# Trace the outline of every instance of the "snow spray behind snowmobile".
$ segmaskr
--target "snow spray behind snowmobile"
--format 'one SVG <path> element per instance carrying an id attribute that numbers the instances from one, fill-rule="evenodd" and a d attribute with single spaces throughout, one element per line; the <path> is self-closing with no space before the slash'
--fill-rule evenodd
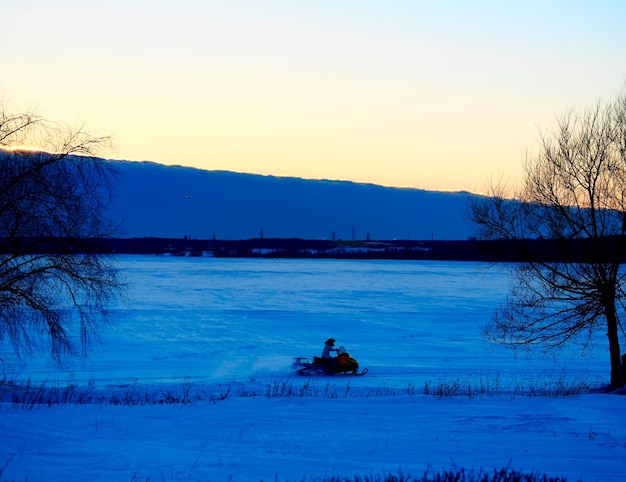
<path id="1" fill-rule="evenodd" d="M 363 375 L 367 373 L 369 369 L 365 368 L 359 373 L 359 365 L 358 361 L 351 357 L 344 347 L 342 346 L 337 349 L 337 356 L 333 358 L 327 359 L 314 356 L 312 362 L 310 358 L 302 357 L 295 357 L 293 363 L 292 368 L 297 370 L 299 375 L 333 375 L 338 374 Z"/>

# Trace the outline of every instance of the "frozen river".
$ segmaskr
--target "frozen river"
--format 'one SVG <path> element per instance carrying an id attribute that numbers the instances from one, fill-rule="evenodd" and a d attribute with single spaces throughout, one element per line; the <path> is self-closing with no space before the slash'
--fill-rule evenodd
<path id="1" fill-rule="evenodd" d="M 576 349 L 557 354 L 515 352 L 484 340 L 480 331 L 507 294 L 508 277 L 501 267 L 487 270 L 480 264 L 445 262 L 236 259 L 121 256 L 117 260 L 128 285 L 126 298 L 112 307 L 111 323 L 101 328 L 102 344 L 91 348 L 87 359 L 68 360 L 61 370 L 41 355 L 17 365 L 6 350 L 2 353 L 5 380 L 0 405 L 0 475 L 3 480 L 185 480 L 192 481 L 327 480 L 331 477 L 372 476 L 401 472 L 416 475 L 444 470 L 490 471 L 508 468 L 565 477 L 571 480 L 614 482 L 623 479 L 625 434 L 620 418 L 624 397 L 582 391 L 573 396 L 545 395 L 541 388 L 607 383 L 608 370 L 605 343 L 600 333 L 595 355 L 582 358 Z M 293 356 L 317 356 L 328 337 L 332 336 L 369 370 L 366 376 L 300 377 L 290 368 Z M 17 394 L 27 392 L 22 404 Z M 57 402 L 47 403 L 55 392 Z"/>
<path id="2" fill-rule="evenodd" d="M 80 380 L 161 382 L 188 380 L 212 382 L 280 379 L 294 375 L 290 368 L 293 357 L 319 355 L 326 339 L 333 336 L 370 373 L 357 383 L 380 385 L 420 385 L 429 380 L 473 377 L 530 382 L 549 371 L 555 377 L 582 377 L 592 381 L 605 380 L 608 372 L 602 336 L 593 356 L 582 358 L 577 350 L 554 354 L 515 352 L 484 340 L 481 329 L 507 294 L 509 278 L 502 266 L 489 268 L 479 263 L 463 262 L 235 259 L 140 256 L 120 256 L 117 260 L 127 287 L 126 296 L 112 308 L 111 323 L 101 327 L 102 345 L 92 345 L 87 359 L 69 360 L 62 371 L 52 370 L 45 356 L 30 361 L 25 370 L 33 380 L 70 376 Z"/>

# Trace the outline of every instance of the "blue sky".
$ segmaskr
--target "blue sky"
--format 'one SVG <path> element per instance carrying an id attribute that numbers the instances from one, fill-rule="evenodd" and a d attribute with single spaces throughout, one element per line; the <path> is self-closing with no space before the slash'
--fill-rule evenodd
<path id="1" fill-rule="evenodd" d="M 549 129 L 558 113 L 613 96 L 625 83 L 626 4 L 618 1 L 581 2 L 577 1 L 312 1 L 123 1 L 96 2 L 3 0 L 0 10 L 4 26 L 0 33 L 0 96 L 15 111 L 30 106 L 46 118 L 71 125 L 84 124 L 94 133 L 113 136 L 114 150 L 102 154 L 108 157 L 256 173 L 311 178 L 340 179 L 439 190 L 482 190 L 493 177 L 516 181 L 525 152 L 537 145 L 538 130 Z"/>

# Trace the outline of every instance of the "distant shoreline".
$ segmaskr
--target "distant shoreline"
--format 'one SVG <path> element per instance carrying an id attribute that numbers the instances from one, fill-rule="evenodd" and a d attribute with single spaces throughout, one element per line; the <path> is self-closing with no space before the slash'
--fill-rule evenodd
<path id="1" fill-rule="evenodd" d="M 592 240 L 566 240 L 540 239 L 509 241 L 488 241 L 473 239 L 453 241 L 443 240 L 323 240 L 292 238 L 260 238 L 233 240 L 145 237 L 121 238 L 79 239 L 58 241 L 54 239 L 30 239 L 13 240 L 12 246 L 3 245 L 4 252 L 29 254 L 36 253 L 92 253 L 165 255 L 185 257 L 327 259 L 376 259 L 511 262 L 537 261 L 560 262 L 597 262 L 611 259 L 612 253 L 617 253 L 623 240 L 618 237 L 607 237 L 602 240 L 602 249 L 591 245 Z"/>

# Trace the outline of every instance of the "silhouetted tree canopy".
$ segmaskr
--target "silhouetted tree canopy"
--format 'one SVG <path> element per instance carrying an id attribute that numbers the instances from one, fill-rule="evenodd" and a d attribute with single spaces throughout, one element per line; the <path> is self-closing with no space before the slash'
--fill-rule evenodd
<path id="1" fill-rule="evenodd" d="M 541 344 L 550 347 L 558 347 L 573 340 L 581 341 L 586 349 L 593 335 L 599 331 L 607 334 L 611 367 L 610 385 L 614 388 L 624 386 L 620 352 L 620 339 L 625 339 L 621 319 L 624 314 L 624 271 L 621 266 L 626 249 L 626 91 L 622 92 L 611 102 L 597 102 L 593 107 L 580 111 L 572 111 L 558 119 L 554 130 L 542 135 L 538 150 L 526 157 L 524 164 L 524 178 L 520 188 L 513 191 L 501 185 L 492 186 L 490 196 L 470 199 L 470 216 L 478 228 L 480 238 L 512 241 L 543 238 L 576 242 L 577 248 L 583 251 L 572 262 L 550 262 L 538 256 L 527 256 L 528 261 L 512 264 L 513 286 L 506 304 L 498 310 L 486 331 L 489 336 L 505 344 L 518 345 Z"/>
<path id="2" fill-rule="evenodd" d="M 108 139 L 91 136 L 82 129 L 64 129 L 29 112 L 13 114 L 0 104 L 0 341 L 10 343 L 18 355 L 30 354 L 34 349 L 48 349 L 55 359 L 60 360 L 63 354 L 73 354 L 86 349 L 90 337 L 97 337 L 98 325 L 105 319 L 107 304 L 121 287 L 112 258 L 85 250 L 84 240 L 110 235 L 113 228 L 105 216 L 113 173 L 106 161 L 92 157 L 96 149 L 108 143 Z"/>

